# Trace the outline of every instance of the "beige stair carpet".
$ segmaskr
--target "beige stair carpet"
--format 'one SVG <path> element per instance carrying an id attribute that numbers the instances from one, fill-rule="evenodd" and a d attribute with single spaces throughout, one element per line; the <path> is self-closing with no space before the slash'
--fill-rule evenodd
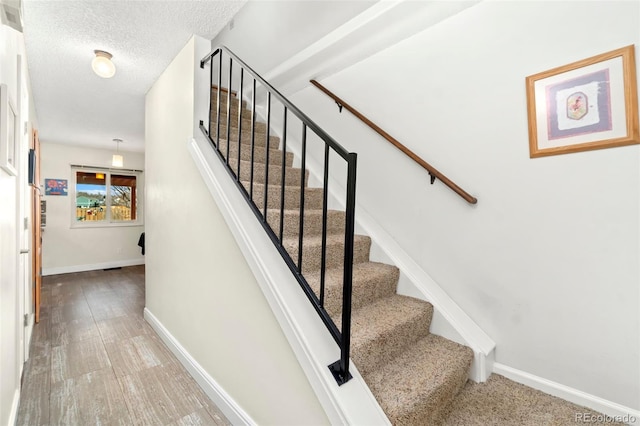
<path id="1" fill-rule="evenodd" d="M 535 402 L 539 394 L 524 386 L 531 396 L 523 397 L 521 405 L 500 397 L 500 391 L 507 386 L 502 378 L 492 378 L 486 386 L 466 383 L 473 356 L 471 349 L 430 333 L 429 329 L 433 311 L 432 305 L 424 301 L 396 294 L 399 272 L 395 266 L 371 262 L 369 256 L 371 242 L 368 236 L 355 235 L 354 251 L 351 358 L 393 425 L 482 424 L 524 425 L 523 419 L 540 419 Z M 220 150 L 224 157 L 230 153 L 228 161 L 235 173 L 240 162 L 240 180 L 247 191 L 252 191 L 254 203 L 263 211 L 265 192 L 267 196 L 267 221 L 276 235 L 280 234 L 281 177 L 283 158 L 285 162 L 284 212 L 282 224 L 283 246 L 297 264 L 300 218 L 300 181 L 304 171 L 292 167 L 293 155 L 281 152 L 279 137 L 269 135 L 269 165 L 264 164 L 267 158 L 266 124 L 256 122 L 252 133 L 251 112 L 243 102 L 241 124 L 237 99 L 232 98 L 231 114 L 227 115 L 227 95 L 221 95 Z M 324 306 L 337 326 L 341 327 L 343 261 L 344 251 L 344 212 L 329 210 L 327 217 L 327 245 Z M 322 189 L 305 187 L 302 274 L 319 297 L 322 235 Z M 216 90 L 212 94 L 212 138 L 216 141 Z M 564 419 L 576 406 L 551 411 Z M 252 157 L 254 183 L 250 183 Z M 304 170 L 305 184 L 308 172 Z"/>
<path id="2" fill-rule="evenodd" d="M 500 375 L 494 374 L 484 383 L 474 383 L 469 381 L 461 391 L 443 416 L 441 424 L 448 426 L 467 425 L 472 426 L 505 425 L 538 426 L 545 425 L 578 425 L 582 424 L 597 425 L 620 425 L 624 424 L 594 411 L 512 381 Z"/>

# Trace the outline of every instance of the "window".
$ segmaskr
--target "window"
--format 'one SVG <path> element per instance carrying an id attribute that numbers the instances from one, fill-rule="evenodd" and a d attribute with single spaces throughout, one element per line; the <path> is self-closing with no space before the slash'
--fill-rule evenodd
<path id="1" fill-rule="evenodd" d="M 72 168 L 75 181 L 75 196 L 72 222 L 79 226 L 98 225 L 131 224 L 140 224 L 141 208 L 141 197 L 139 193 L 139 174 L 135 171 L 114 171 L 106 169 Z"/>
<path id="2" fill-rule="evenodd" d="M 135 221 L 137 216 L 136 183 L 136 176 L 130 176 L 118 174 L 112 174 L 111 177 L 110 187 L 112 220 L 119 221 Z"/>

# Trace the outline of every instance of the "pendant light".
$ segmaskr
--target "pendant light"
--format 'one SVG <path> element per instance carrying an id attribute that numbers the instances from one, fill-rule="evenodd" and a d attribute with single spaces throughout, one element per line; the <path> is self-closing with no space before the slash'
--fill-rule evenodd
<path id="1" fill-rule="evenodd" d="M 99 76 L 103 78 L 112 78 L 116 71 L 115 66 L 111 60 L 112 56 L 109 52 L 104 51 L 100 50 L 94 50 L 95 57 L 92 61 L 92 68 L 95 73 Z"/>
<path id="2" fill-rule="evenodd" d="M 119 144 L 123 142 L 123 140 L 121 139 L 114 138 L 113 140 L 116 144 L 116 154 L 113 154 L 112 159 L 112 166 L 115 167 L 123 167 L 123 156 L 119 154 Z"/>

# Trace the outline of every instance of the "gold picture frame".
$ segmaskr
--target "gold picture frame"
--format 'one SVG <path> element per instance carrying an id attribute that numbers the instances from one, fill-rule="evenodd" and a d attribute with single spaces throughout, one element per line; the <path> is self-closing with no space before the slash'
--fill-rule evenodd
<path id="1" fill-rule="evenodd" d="M 640 133 L 638 121 L 638 106 L 634 46 L 631 45 L 533 75 L 526 78 L 528 121 L 530 158 L 630 145 L 640 143 Z"/>

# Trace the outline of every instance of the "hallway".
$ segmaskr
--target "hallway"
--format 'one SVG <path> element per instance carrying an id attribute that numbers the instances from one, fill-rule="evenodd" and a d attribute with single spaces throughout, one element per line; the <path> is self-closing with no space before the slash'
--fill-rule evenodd
<path id="1" fill-rule="evenodd" d="M 144 425 L 229 425 L 228 421 L 200 388 L 143 318 L 145 301 L 144 278 L 144 265 L 118 269 L 49 276 L 43 278 L 41 321 L 34 327 L 29 360 L 25 366 L 17 425 L 91 425 L 95 424 Z"/>

